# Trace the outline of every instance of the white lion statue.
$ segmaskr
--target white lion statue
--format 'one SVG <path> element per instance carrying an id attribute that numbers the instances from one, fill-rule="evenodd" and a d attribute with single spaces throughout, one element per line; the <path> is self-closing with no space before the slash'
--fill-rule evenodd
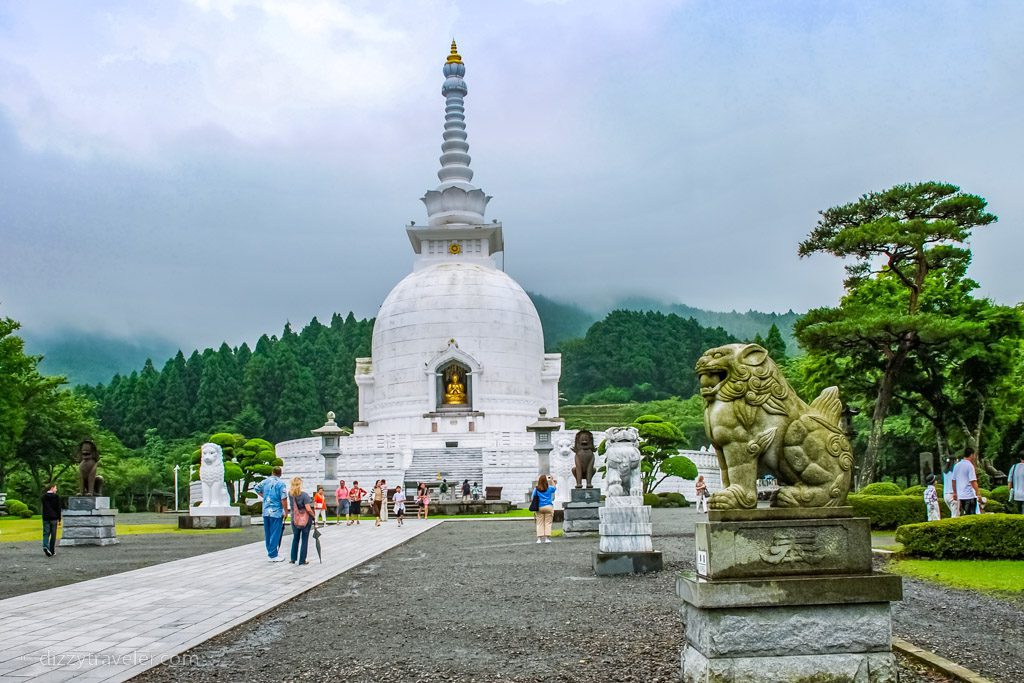
<path id="1" fill-rule="evenodd" d="M 606 432 L 606 489 L 605 493 L 607 497 L 620 496 L 634 496 L 638 497 L 642 495 L 641 463 L 642 457 L 639 447 L 639 434 L 637 429 L 633 427 L 611 428 Z"/>
<path id="2" fill-rule="evenodd" d="M 202 501 L 199 507 L 227 507 L 231 505 L 225 481 L 225 470 L 222 447 L 214 443 L 205 443 L 201 449 L 201 459 L 199 476 L 202 487 Z"/>
<path id="3" fill-rule="evenodd" d="M 556 441 L 550 465 L 551 472 L 559 483 L 556 489 L 555 501 L 565 503 L 571 500 L 571 474 L 573 454 L 571 449 L 572 441 L 567 437 L 562 437 Z"/>

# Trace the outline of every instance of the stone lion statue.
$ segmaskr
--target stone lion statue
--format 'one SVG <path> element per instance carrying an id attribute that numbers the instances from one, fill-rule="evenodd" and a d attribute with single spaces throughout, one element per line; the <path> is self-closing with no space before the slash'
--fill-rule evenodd
<path id="1" fill-rule="evenodd" d="M 99 451 L 95 443 L 90 439 L 85 439 L 79 445 L 78 456 L 80 460 L 79 470 L 80 486 L 80 496 L 102 496 L 103 477 L 97 473 L 99 456 Z"/>
<path id="2" fill-rule="evenodd" d="M 642 483 L 640 466 L 642 457 L 639 447 L 639 431 L 633 427 L 611 428 L 606 433 L 605 463 L 606 467 L 606 496 L 642 496 Z"/>
<path id="3" fill-rule="evenodd" d="M 199 507 L 226 507 L 230 505 L 230 501 L 225 481 L 225 471 L 222 447 L 214 443 L 204 443 L 201 449 L 201 458 L 199 476 L 202 487 L 202 501 Z"/>
<path id="4" fill-rule="evenodd" d="M 809 406 L 797 396 L 765 349 L 757 344 L 730 344 L 705 351 L 694 367 L 700 381 L 700 392 L 705 404 L 705 429 L 717 453 L 725 488 L 711 496 L 709 504 L 712 509 L 755 508 L 757 503 L 756 480 L 766 471 L 776 476 L 781 487 L 772 501 L 774 507 L 831 507 L 844 505 L 850 485 L 853 457 L 851 447 L 841 425 L 842 407 L 837 387 L 828 387 Z"/>
<path id="5" fill-rule="evenodd" d="M 576 481 L 576 488 L 584 488 L 583 481 L 587 482 L 586 488 L 593 487 L 593 479 L 596 473 L 595 464 L 595 449 L 593 435 L 589 430 L 583 429 L 576 433 L 574 445 L 571 450 L 575 453 L 575 465 L 572 469 L 572 473 Z"/>

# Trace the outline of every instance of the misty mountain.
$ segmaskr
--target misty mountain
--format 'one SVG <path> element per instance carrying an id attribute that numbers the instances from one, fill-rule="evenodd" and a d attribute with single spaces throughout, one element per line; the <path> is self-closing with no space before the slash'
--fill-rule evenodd
<path id="1" fill-rule="evenodd" d="M 143 367 L 148 357 L 157 362 L 162 362 L 176 353 L 180 345 L 167 339 L 153 336 L 128 339 L 100 333 L 66 329 L 43 333 L 35 333 L 22 327 L 17 333 L 25 340 L 26 352 L 33 355 L 42 355 L 43 359 L 39 366 L 42 373 L 49 375 L 65 375 L 71 384 L 89 384 L 106 383 L 116 374 L 128 374 Z"/>

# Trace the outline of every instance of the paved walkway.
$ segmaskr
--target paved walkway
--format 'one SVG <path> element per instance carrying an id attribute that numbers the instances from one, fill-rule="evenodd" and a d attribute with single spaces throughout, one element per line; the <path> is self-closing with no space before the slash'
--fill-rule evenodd
<path id="1" fill-rule="evenodd" d="M 267 562 L 264 544 L 259 542 L 7 599 L 0 601 L 0 681 L 70 681 L 81 682 L 124 681 L 270 609 L 426 531 L 442 522 L 412 519 L 400 529 L 393 520 L 378 528 L 364 521 L 360 526 L 323 528 L 324 562 L 319 564 L 310 538 L 310 566 Z M 283 551 L 289 549 L 290 537 L 284 537 Z"/>

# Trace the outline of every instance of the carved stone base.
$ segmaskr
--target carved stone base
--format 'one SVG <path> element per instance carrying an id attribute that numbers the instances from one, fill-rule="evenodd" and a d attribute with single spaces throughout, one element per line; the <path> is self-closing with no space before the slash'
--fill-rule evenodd
<path id="1" fill-rule="evenodd" d="M 806 681 L 816 683 L 898 683 L 898 670 L 894 656 L 891 652 L 875 653 L 777 656 L 769 658 L 761 657 L 707 658 L 691 646 L 687 646 L 682 653 L 681 662 L 683 683 L 791 683 L 795 681 Z"/>
<path id="2" fill-rule="evenodd" d="M 69 509 L 62 511 L 62 531 L 59 546 L 97 545 L 102 546 L 115 544 L 119 542 L 116 536 L 116 509 L 110 509 L 110 497 L 72 496 L 69 500 Z"/>
<path id="3" fill-rule="evenodd" d="M 794 680 L 821 683 L 897 683 L 897 667 L 891 651 L 891 602 L 902 599 L 902 584 L 899 576 L 872 573 L 868 519 L 851 517 L 849 510 L 832 508 L 815 518 L 810 511 L 719 511 L 714 521 L 696 524 L 697 574 L 681 573 L 675 590 L 684 603 L 681 611 L 685 624 L 686 645 L 681 654 L 683 683 L 789 683 Z"/>
<path id="4" fill-rule="evenodd" d="M 571 490 L 572 500 L 563 506 L 563 533 L 568 536 L 576 536 L 595 533 L 599 528 L 599 510 L 601 509 L 600 488 L 575 488 Z"/>
<path id="5" fill-rule="evenodd" d="M 596 575 L 603 576 L 650 573 L 660 571 L 663 567 L 663 560 L 661 551 L 633 552 L 599 552 L 593 553 L 593 567 Z"/>
<path id="6" fill-rule="evenodd" d="M 206 515 L 202 516 L 188 515 L 178 515 L 178 525 L 179 529 L 206 529 L 243 528 L 250 525 L 250 516 L 234 515 Z"/>
<path id="7" fill-rule="evenodd" d="M 232 506 L 201 506 L 189 507 L 189 515 L 195 517 L 237 516 L 240 516 L 240 508 Z"/>

